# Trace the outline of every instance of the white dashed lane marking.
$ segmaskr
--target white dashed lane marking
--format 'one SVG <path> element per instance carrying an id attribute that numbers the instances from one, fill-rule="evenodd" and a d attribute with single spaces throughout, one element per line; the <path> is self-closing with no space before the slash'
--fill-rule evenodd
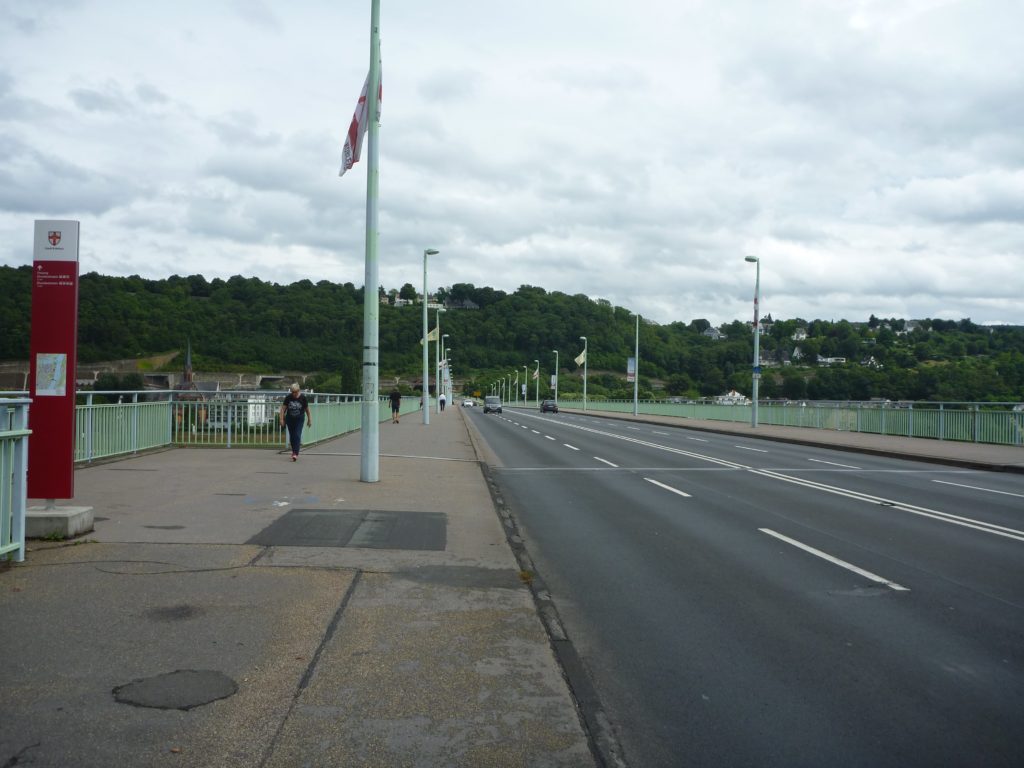
<path id="1" fill-rule="evenodd" d="M 644 477 L 644 480 L 652 484 L 671 492 L 686 498 L 693 498 L 690 494 L 673 487 L 652 479 Z"/>

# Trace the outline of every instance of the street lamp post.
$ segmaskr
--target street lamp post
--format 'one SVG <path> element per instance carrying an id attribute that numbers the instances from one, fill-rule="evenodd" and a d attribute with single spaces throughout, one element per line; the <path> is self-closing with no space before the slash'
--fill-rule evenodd
<path id="1" fill-rule="evenodd" d="M 539 407 L 539 360 L 535 359 L 534 361 L 537 366 L 534 373 L 535 387 L 535 401 Z"/>
<path id="2" fill-rule="evenodd" d="M 514 374 L 513 390 L 514 394 L 514 405 L 518 408 L 519 387 L 519 383 L 518 368 L 513 372 Z"/>
<path id="3" fill-rule="evenodd" d="M 640 317 L 637 313 L 636 320 L 635 353 L 634 354 L 634 370 L 633 413 L 634 417 L 638 415 L 638 392 L 639 370 L 639 325 Z"/>
<path id="4" fill-rule="evenodd" d="M 447 398 L 450 405 L 452 398 L 452 393 L 451 389 L 453 380 L 452 373 L 451 361 L 453 350 L 449 347 L 446 351 L 447 359 L 446 368 L 448 383 L 450 389 L 447 393 Z"/>
<path id="5" fill-rule="evenodd" d="M 587 375 L 588 357 L 587 352 L 588 344 L 587 337 L 581 335 L 580 340 L 584 341 L 584 348 L 583 355 L 584 359 L 583 400 L 583 410 L 587 411 Z"/>
<path id="6" fill-rule="evenodd" d="M 451 393 L 447 388 L 448 380 L 448 359 L 444 343 L 444 339 L 448 338 L 450 334 L 443 334 L 440 339 L 440 353 L 438 365 L 438 374 L 441 379 L 442 385 L 450 404 L 451 398 Z"/>
<path id="7" fill-rule="evenodd" d="M 423 261 L 423 297 L 422 314 L 423 336 L 422 366 L 423 418 L 423 425 L 429 425 L 429 386 L 428 353 L 429 348 L 428 333 L 427 290 L 427 257 L 440 253 L 435 249 L 429 248 L 424 250 Z"/>
<path id="8" fill-rule="evenodd" d="M 745 261 L 756 264 L 755 294 L 754 299 L 753 330 L 753 360 L 752 383 L 752 406 L 751 425 L 755 429 L 758 425 L 759 380 L 761 373 L 760 369 L 759 348 L 759 286 L 760 264 L 759 257 L 747 255 Z"/>
<path id="9" fill-rule="evenodd" d="M 524 373 L 522 388 L 523 402 L 523 406 L 527 408 L 528 402 L 528 365 L 523 365 Z"/>
<path id="10" fill-rule="evenodd" d="M 556 407 L 558 403 L 558 394 L 559 358 L 559 354 L 558 350 L 552 350 L 555 356 L 555 365 L 554 388 L 554 396 Z"/>

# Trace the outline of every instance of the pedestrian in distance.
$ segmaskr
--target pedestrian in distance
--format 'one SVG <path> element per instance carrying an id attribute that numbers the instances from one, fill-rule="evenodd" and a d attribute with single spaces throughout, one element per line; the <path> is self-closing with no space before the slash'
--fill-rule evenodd
<path id="1" fill-rule="evenodd" d="M 446 402 L 446 395 L 442 392 L 438 397 L 439 408 L 442 413 L 445 410 Z"/>
<path id="2" fill-rule="evenodd" d="M 392 423 L 399 423 L 399 416 L 401 404 L 401 394 L 397 388 L 390 393 L 390 399 L 392 415 Z"/>
<path id="3" fill-rule="evenodd" d="M 280 425 L 287 428 L 291 450 L 291 460 L 296 462 L 300 451 L 303 426 L 312 426 L 310 409 L 305 395 L 301 393 L 299 383 L 292 383 L 289 394 L 284 397 L 280 410 Z"/>

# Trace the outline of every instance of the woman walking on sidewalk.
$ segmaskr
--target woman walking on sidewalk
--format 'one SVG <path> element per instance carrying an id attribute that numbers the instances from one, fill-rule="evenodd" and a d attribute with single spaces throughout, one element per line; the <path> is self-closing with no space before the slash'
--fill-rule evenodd
<path id="1" fill-rule="evenodd" d="M 296 462 L 301 446 L 301 440 L 303 428 L 303 421 L 311 427 L 311 416 L 307 400 L 300 390 L 299 383 L 292 383 L 289 394 L 284 399 L 280 409 L 280 422 L 282 427 L 287 426 L 291 450 L 291 460 Z"/>
<path id="2" fill-rule="evenodd" d="M 390 401 L 392 413 L 392 423 L 399 423 L 401 403 L 401 394 L 397 388 L 390 393 Z"/>

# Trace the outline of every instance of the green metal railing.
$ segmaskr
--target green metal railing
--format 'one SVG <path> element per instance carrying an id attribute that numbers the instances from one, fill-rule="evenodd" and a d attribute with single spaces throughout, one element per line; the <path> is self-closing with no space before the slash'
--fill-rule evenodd
<path id="1" fill-rule="evenodd" d="M 15 562 L 24 561 L 25 545 L 26 480 L 28 441 L 31 431 L 27 428 L 30 399 L 25 398 L 0 399 L 0 560 L 5 559 L 13 553 Z"/>
<path id="2" fill-rule="evenodd" d="M 759 424 L 812 428 L 931 439 L 1019 446 L 1024 445 L 1024 405 L 1012 403 L 832 403 L 794 402 L 786 404 L 760 402 L 758 409 Z M 751 404 L 719 404 L 704 402 L 677 403 L 663 400 L 638 402 L 637 409 L 639 414 L 722 421 L 751 422 Z M 588 399 L 587 409 L 593 411 L 633 413 L 633 400 L 596 400 Z M 559 399 L 560 407 L 583 409 L 583 400 Z"/>
<path id="3" fill-rule="evenodd" d="M 287 431 L 279 423 L 279 409 L 284 393 L 250 392 L 186 393 L 165 391 L 157 393 L 92 392 L 79 394 L 86 402 L 76 406 L 76 433 L 75 462 L 86 462 L 165 446 L 188 447 L 262 447 L 280 449 L 287 446 Z M 304 429 L 303 444 L 310 445 L 361 429 L 361 396 L 341 394 L 308 394 L 313 425 Z M 402 400 L 401 414 L 418 410 L 419 398 L 409 397 Z M 390 406 L 387 400 L 380 400 L 379 421 L 390 419 Z M 98 396 L 117 397 L 123 402 L 97 403 Z M 139 401 L 140 396 L 163 398 L 155 401 Z"/>

